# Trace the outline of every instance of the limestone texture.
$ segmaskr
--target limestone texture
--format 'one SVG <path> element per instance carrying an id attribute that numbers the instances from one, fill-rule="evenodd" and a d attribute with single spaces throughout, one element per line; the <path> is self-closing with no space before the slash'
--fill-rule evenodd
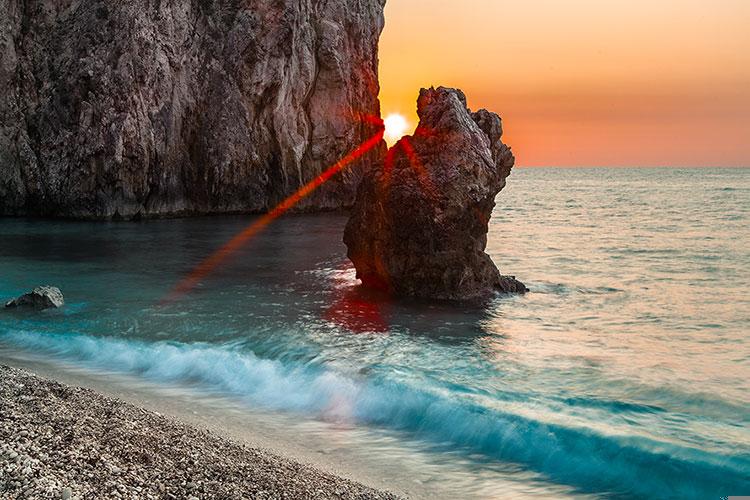
<path id="1" fill-rule="evenodd" d="M 441 87 L 421 90 L 418 102 L 419 124 L 413 136 L 404 137 L 389 150 L 383 162 L 369 171 L 361 183 L 351 217 L 345 230 L 344 241 L 348 248 L 348 254 L 365 286 L 382 289 L 398 296 L 453 300 L 471 300 L 491 296 L 495 291 L 526 293 L 527 288 L 513 277 L 502 275 L 486 252 L 488 225 L 497 195 L 505 186 L 515 160 L 511 150 L 501 141 L 502 123 L 498 115 L 485 110 L 472 113 L 467 107 L 465 95 L 460 90 Z"/>
<path id="2" fill-rule="evenodd" d="M 377 44 L 383 25 L 384 0 L 130 0 L 0 0 L 0 215 L 32 215 L 103 219 L 217 213 L 263 212 L 276 204 L 378 132 L 370 117 L 379 116 L 377 65 Z M 296 208 L 301 210 L 334 209 L 352 205 L 363 166 L 377 160 L 385 151 L 384 143 L 306 198 Z"/>

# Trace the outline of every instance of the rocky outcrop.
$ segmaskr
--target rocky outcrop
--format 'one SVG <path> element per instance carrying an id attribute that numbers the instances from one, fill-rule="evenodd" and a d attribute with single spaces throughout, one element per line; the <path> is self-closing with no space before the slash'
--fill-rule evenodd
<path id="1" fill-rule="evenodd" d="M 64 304 L 64 298 L 62 293 L 59 288 L 48 286 L 41 286 L 35 288 L 30 292 L 20 296 L 6 303 L 6 308 L 14 308 L 18 307 L 29 308 L 40 310 L 52 308 L 61 308 Z"/>
<path id="2" fill-rule="evenodd" d="M 265 211 L 376 133 L 377 125 L 362 117 L 378 116 L 377 43 L 383 24 L 383 0 L 171 0 L 167 1 L 73 0 L 0 0 L 0 215 L 37 215 L 98 218 Z M 352 204 L 360 173 L 356 164 L 299 203 L 301 209 L 335 208 Z M 376 161 L 386 148 L 374 149 L 360 164 Z"/>
<path id="3" fill-rule="evenodd" d="M 368 172 L 360 186 L 356 202 L 344 236 L 349 255 L 364 285 L 384 289 L 397 295 L 441 299 L 473 299 L 487 296 L 496 290 L 506 292 L 526 292 L 527 288 L 513 277 L 502 276 L 486 252 L 488 226 L 496 195 L 504 188 L 515 159 L 508 147 L 501 142 L 502 122 L 496 114 L 483 110 L 473 113 L 468 110 L 465 95 L 459 90 L 441 87 L 421 90 L 418 102 L 419 125 L 414 136 L 403 138 L 389 150 L 382 164 Z"/>

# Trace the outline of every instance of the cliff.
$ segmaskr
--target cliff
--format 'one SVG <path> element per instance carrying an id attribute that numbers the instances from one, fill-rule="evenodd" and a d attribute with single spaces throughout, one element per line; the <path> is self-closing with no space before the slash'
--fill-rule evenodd
<path id="1" fill-rule="evenodd" d="M 136 218 L 142 216 L 265 211 L 372 136 L 377 129 L 362 116 L 378 116 L 377 42 L 383 26 L 383 0 L 134 0 L 0 0 L 0 215 L 34 215 L 91 218 Z M 363 165 L 376 160 L 386 151 L 383 145 L 302 201 L 298 209 L 330 209 L 352 204 Z"/>

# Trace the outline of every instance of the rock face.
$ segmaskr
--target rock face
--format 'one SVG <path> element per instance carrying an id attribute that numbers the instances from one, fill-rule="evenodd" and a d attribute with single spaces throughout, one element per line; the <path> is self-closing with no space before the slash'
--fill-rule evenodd
<path id="1" fill-rule="evenodd" d="M 510 149 L 501 142 L 502 122 L 496 114 L 483 110 L 473 113 L 468 110 L 464 94 L 459 90 L 441 87 L 421 90 L 418 102 L 419 125 L 414 136 L 403 138 L 389 150 L 384 162 L 367 174 L 359 188 L 356 202 L 344 236 L 349 255 L 364 285 L 384 289 L 396 295 L 440 299 L 473 299 L 487 296 L 496 291 L 525 293 L 526 287 L 514 278 L 502 276 L 486 252 L 488 225 L 496 196 L 505 185 L 514 163 Z"/>
<path id="2" fill-rule="evenodd" d="M 48 286 L 41 286 L 34 289 L 34 290 L 6 303 L 6 308 L 25 307 L 41 310 L 52 308 L 61 308 L 64 304 L 64 300 L 63 295 L 59 288 Z"/>
<path id="3" fill-rule="evenodd" d="M 378 127 L 362 117 L 378 115 L 377 43 L 383 26 L 383 0 L 184 0 L 154 1 L 2 0 L 0 4 L 0 215 L 35 215 L 98 218 L 265 211 L 375 134 Z M 355 165 L 301 202 L 299 209 L 336 208 L 352 204 L 361 172 Z M 386 148 L 375 148 L 359 165 L 376 161 Z"/>

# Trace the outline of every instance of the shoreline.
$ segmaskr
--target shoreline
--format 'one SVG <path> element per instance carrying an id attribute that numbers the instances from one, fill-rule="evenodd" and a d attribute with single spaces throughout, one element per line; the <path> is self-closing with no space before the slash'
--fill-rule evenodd
<path id="1" fill-rule="evenodd" d="M 96 370 L 65 359 L 53 359 L 37 354 L 5 347 L 0 342 L 0 366 L 7 365 L 71 386 L 88 388 L 99 394 L 118 400 L 199 429 L 204 429 L 224 439 L 308 465 L 313 468 L 382 492 L 389 492 L 401 498 L 429 498 L 437 500 L 460 498 L 531 498 L 556 499 L 573 497 L 569 487 L 545 482 L 532 473 L 521 473 L 515 468 L 508 468 L 501 463 L 486 463 L 480 466 L 471 459 L 450 453 L 433 454 L 391 432 L 364 428 L 344 422 L 312 419 L 246 404 L 239 400 L 189 385 L 153 382 L 133 374 Z"/>
<path id="2" fill-rule="evenodd" d="M 239 218 L 244 217 L 257 218 L 269 214 L 274 207 L 270 207 L 266 210 L 243 210 L 220 212 L 183 211 L 145 214 L 137 216 L 85 216 L 63 215 L 52 215 L 33 213 L 0 213 L 0 218 L 35 221 L 68 222 L 119 223 L 137 223 L 161 221 L 174 221 L 196 219 L 228 218 L 232 217 Z M 342 206 L 340 207 L 304 207 L 291 209 L 283 214 L 287 217 L 301 216 L 332 215 L 348 216 L 352 206 Z"/>
<path id="3" fill-rule="evenodd" d="M 11 498 L 65 498 L 88 498 L 99 496 L 110 498 L 323 498 L 389 499 L 398 497 L 391 493 L 370 488 L 359 483 L 259 448 L 252 447 L 216 433 L 108 396 L 88 388 L 76 387 L 38 376 L 29 371 L 0 364 L 0 492 Z"/>

